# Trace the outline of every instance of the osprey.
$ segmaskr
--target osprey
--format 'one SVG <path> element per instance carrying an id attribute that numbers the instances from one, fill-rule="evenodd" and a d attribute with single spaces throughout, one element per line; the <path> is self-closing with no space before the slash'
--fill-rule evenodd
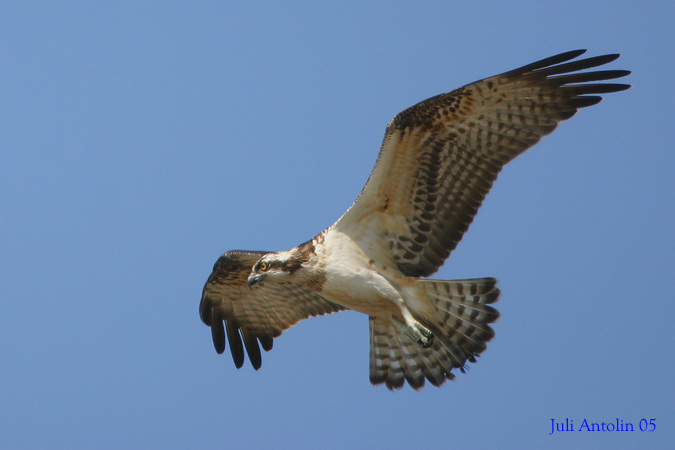
<path id="1" fill-rule="evenodd" d="M 220 256 L 203 290 L 200 308 L 201 320 L 210 327 L 216 352 L 224 352 L 226 334 L 237 369 L 244 364 L 244 347 L 255 370 L 261 367 L 260 345 L 266 352 L 272 349 L 273 339 L 298 322 L 309 317 L 350 309 L 370 316 L 370 380 L 373 385 L 384 383 L 389 389 L 400 389 L 406 382 L 417 391 L 428 381 L 436 387 L 454 377 L 453 370 L 465 371 L 467 361 L 474 362 L 494 334 L 490 326 L 500 315 L 492 305 L 501 295 L 494 277 L 446 281 L 425 278 L 436 272 L 462 238 L 503 166 L 553 131 L 560 122 L 573 116 L 578 109 L 599 103 L 601 94 L 626 90 L 630 85 L 598 82 L 628 76 L 629 70 L 580 71 L 613 62 L 620 55 L 607 55 L 568 62 L 586 52 L 580 49 L 554 56 L 493 77 L 487 78 L 426 100 L 396 115 L 388 124 L 375 167 L 358 198 L 338 221 L 309 241 L 283 252 L 230 251 Z"/>

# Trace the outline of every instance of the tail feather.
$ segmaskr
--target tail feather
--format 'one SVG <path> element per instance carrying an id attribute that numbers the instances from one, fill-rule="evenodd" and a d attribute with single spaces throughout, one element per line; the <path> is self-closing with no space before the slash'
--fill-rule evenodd
<path id="1" fill-rule="evenodd" d="M 413 388 L 417 390 L 423 388 L 426 379 L 434 386 L 440 386 L 448 379 L 455 379 L 452 370 L 459 369 L 464 372 L 466 361 L 475 362 L 477 357 L 486 347 L 485 343 L 495 335 L 489 324 L 497 320 L 500 314 L 490 305 L 498 300 L 499 292 L 496 286 L 497 280 L 490 278 L 448 281 L 438 280 L 419 280 L 416 285 L 416 292 L 418 299 L 429 303 L 434 309 L 433 318 L 428 313 L 423 315 L 412 311 L 415 319 L 433 332 L 434 336 L 432 345 L 426 349 L 413 341 L 390 320 L 370 316 L 370 382 L 375 385 L 384 383 L 390 390 L 402 388 L 406 381 Z"/>
<path id="2" fill-rule="evenodd" d="M 416 390 L 421 389 L 425 383 L 425 379 L 435 386 L 441 386 L 449 376 L 449 380 L 455 377 L 449 372 L 454 367 L 446 362 L 451 359 L 439 357 L 438 344 L 434 343 L 429 349 L 421 347 L 407 336 L 399 332 L 392 322 L 370 317 L 371 350 L 370 361 L 370 380 L 373 385 L 384 384 L 391 390 L 402 388 L 406 381 Z"/>
<path id="3" fill-rule="evenodd" d="M 428 324 L 435 336 L 444 341 L 444 345 L 451 348 L 455 345 L 459 347 L 469 356 L 480 353 L 485 350 L 487 342 L 494 337 L 494 332 L 488 324 L 495 322 L 499 317 L 498 311 L 489 305 L 497 301 L 500 293 L 496 286 L 497 280 L 489 278 L 474 280 L 459 280 L 455 281 L 421 280 L 417 283 L 424 291 L 436 310 L 436 317 Z M 428 322 L 424 318 L 420 318 L 423 323 Z"/>

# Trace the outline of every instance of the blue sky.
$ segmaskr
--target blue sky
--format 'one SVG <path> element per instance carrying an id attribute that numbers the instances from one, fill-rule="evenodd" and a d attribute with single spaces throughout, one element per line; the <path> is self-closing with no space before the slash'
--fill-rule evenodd
<path id="1" fill-rule="evenodd" d="M 663 1 L 475 2 L 162 2 L 6 2 L 0 11 L 0 448 L 514 448 L 663 448 L 675 438 L 673 380 L 674 253 L 673 56 L 675 6 Z M 425 98 L 557 53 L 587 47 L 590 55 L 623 53 L 609 68 L 632 70 L 631 88 L 583 111 L 504 170 L 469 231 L 436 278 L 498 277 L 502 291 L 495 339 L 471 370 L 440 389 L 390 391 L 368 383 L 368 325 L 365 315 L 346 313 L 304 321 L 281 336 L 257 373 L 247 364 L 237 371 L 228 355 L 215 355 L 208 329 L 197 317 L 201 290 L 217 257 L 228 249 L 285 250 L 310 238 L 335 221 L 356 197 L 372 168 L 387 121 L 398 112 Z M 566 432 L 549 436 L 552 421 L 634 422 L 635 433 Z M 639 432 L 638 422 L 656 418 L 655 432 Z"/>

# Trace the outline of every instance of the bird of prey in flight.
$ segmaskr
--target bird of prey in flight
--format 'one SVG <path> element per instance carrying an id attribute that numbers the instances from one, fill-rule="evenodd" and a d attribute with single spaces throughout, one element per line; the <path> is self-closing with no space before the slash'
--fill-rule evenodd
<path id="1" fill-rule="evenodd" d="M 203 290 L 200 308 L 201 320 L 210 327 L 216 352 L 223 353 L 228 339 L 235 366 L 243 366 L 245 349 L 255 370 L 261 367 L 261 349 L 272 350 L 273 339 L 304 318 L 351 309 L 369 316 L 370 338 L 370 380 L 373 385 L 384 384 L 390 389 L 400 389 L 406 382 L 417 391 L 428 381 L 436 387 L 453 378 L 455 369 L 462 371 L 482 353 L 495 333 L 489 325 L 497 320 L 500 313 L 492 306 L 500 295 L 495 278 L 440 280 L 427 278 L 439 269 L 465 233 L 503 166 L 550 134 L 560 122 L 572 117 L 578 109 L 599 103 L 603 94 L 625 90 L 629 85 L 603 82 L 629 75 L 625 70 L 588 70 L 614 61 L 620 55 L 608 55 L 576 60 L 586 50 L 577 50 L 556 55 L 422 101 L 395 116 L 388 124 L 375 166 L 359 197 L 335 223 L 310 240 L 285 252 L 228 251 L 219 258 Z"/>

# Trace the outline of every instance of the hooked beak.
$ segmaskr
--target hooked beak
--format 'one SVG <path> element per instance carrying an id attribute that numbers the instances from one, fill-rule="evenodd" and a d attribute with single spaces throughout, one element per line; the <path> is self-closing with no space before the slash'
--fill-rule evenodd
<path id="1" fill-rule="evenodd" d="M 256 284 L 263 278 L 262 274 L 251 273 L 247 279 L 247 284 L 249 288 L 251 288 Z"/>

